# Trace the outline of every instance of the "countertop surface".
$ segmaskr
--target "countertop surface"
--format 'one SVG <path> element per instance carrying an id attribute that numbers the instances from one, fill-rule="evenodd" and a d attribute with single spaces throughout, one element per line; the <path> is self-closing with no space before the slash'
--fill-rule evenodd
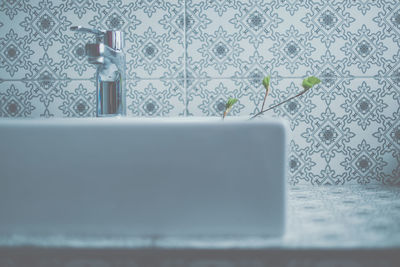
<path id="1" fill-rule="evenodd" d="M 158 236 L 144 237 L 110 237 L 104 236 L 98 237 L 81 235 L 73 236 L 34 236 L 4 235 L 0 236 L 0 246 L 5 247 L 28 246 L 48 247 L 97 248 L 151 248 L 226 249 L 230 248 L 241 249 L 259 249 L 268 248 L 291 249 L 361 249 L 400 248 L 400 187 L 392 187 L 376 185 L 365 185 L 327 186 L 319 187 L 306 185 L 288 186 L 288 201 L 286 235 L 281 238 L 256 237 L 246 236 L 237 237 L 229 236 L 216 238 L 203 236 L 183 237 L 162 237 Z"/>

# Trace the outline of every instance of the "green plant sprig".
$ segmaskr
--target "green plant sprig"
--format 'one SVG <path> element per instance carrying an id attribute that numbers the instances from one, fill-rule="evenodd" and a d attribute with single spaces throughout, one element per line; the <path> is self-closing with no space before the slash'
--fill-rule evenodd
<path id="1" fill-rule="evenodd" d="M 261 110 L 265 109 L 264 108 L 265 102 L 270 90 L 270 76 L 268 76 L 264 78 L 262 82 L 264 87 L 266 90 L 264 97 L 262 106 Z"/>
<path id="2" fill-rule="evenodd" d="M 261 109 L 261 111 L 256 114 L 249 119 L 253 119 L 256 117 L 264 113 L 281 105 L 287 102 L 304 94 L 305 93 L 315 85 L 320 83 L 321 81 L 317 77 L 311 76 L 306 78 L 305 78 L 302 83 L 303 91 L 302 91 L 294 96 L 291 97 L 269 108 L 265 110 Z"/>
<path id="3" fill-rule="evenodd" d="M 270 82 L 270 76 L 268 76 L 263 79 L 263 84 L 266 90 L 262 106 L 261 111 L 251 117 L 250 116 L 250 120 L 255 118 L 270 110 L 271 110 L 287 102 L 304 94 L 305 93 L 314 86 L 320 83 L 322 81 L 316 77 L 312 76 L 305 78 L 302 83 L 303 90 L 299 93 L 273 106 L 265 110 L 264 109 L 265 102 L 269 92 L 270 86 L 269 88 Z M 226 104 L 226 108 L 223 117 L 224 119 L 226 116 L 232 108 L 234 104 L 239 100 L 235 98 L 236 99 L 229 98 L 229 99 Z"/>
<path id="4" fill-rule="evenodd" d="M 239 100 L 235 98 L 229 98 L 226 104 L 225 105 L 225 110 L 223 115 L 223 119 L 225 118 L 232 108 L 234 104 Z"/>

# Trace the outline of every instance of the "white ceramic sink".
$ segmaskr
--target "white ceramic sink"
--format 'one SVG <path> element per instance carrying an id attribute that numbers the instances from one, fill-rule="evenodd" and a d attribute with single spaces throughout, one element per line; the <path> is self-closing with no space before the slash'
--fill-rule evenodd
<path id="1" fill-rule="evenodd" d="M 262 119 L 250 121 L 240 118 L 222 120 L 218 118 L 180 118 L 158 119 L 121 118 L 99 119 L 61 119 L 0 120 L 0 234 L 37 235 L 97 235 L 111 236 L 115 235 L 166 236 L 205 235 L 209 236 L 230 235 L 280 236 L 283 232 L 285 220 L 285 173 L 287 153 L 287 130 L 284 122 L 278 119 Z"/>

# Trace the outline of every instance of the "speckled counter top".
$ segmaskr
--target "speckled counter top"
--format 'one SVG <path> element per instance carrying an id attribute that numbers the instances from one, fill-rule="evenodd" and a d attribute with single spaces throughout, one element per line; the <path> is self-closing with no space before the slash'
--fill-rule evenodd
<path id="1" fill-rule="evenodd" d="M 364 186 L 355 185 L 342 187 L 323 187 L 301 186 L 290 187 L 288 191 L 288 218 L 286 235 L 282 238 L 244 237 L 224 237 L 216 238 L 204 237 L 178 238 L 146 237 L 124 237 L 118 238 L 74 236 L 29 237 L 23 236 L 2 236 L 0 240 L 0 266 L 14 266 L 47 267 L 60 266 L 77 267 L 98 266 L 103 267 L 141 266 L 215 267 L 251 267 L 274 266 L 301 267 L 326 267 L 330 266 L 341 267 L 377 266 L 394 267 L 400 266 L 400 187 Z"/>
<path id="2" fill-rule="evenodd" d="M 301 247 L 338 248 L 377 248 L 400 247 L 400 187 L 348 185 L 337 187 L 327 186 L 323 187 L 301 186 L 289 188 L 288 223 L 288 231 L 284 242 L 286 246 Z"/>
<path id="3" fill-rule="evenodd" d="M 400 248 L 400 187 L 366 186 L 355 185 L 353 186 L 329 187 L 297 186 L 288 189 L 288 206 L 286 234 L 283 238 L 274 239 L 250 237 L 238 239 L 230 238 L 215 240 L 208 238 L 199 238 L 195 240 L 185 241 L 175 239 L 157 239 L 154 244 L 163 247 L 203 247 L 223 248 L 227 247 L 244 248 L 274 248 L 303 249 L 316 248 L 321 249 L 364 248 L 389 248 L 393 247 Z"/>
<path id="4" fill-rule="evenodd" d="M 355 249 L 400 248 L 400 187 L 348 185 L 331 187 L 298 186 L 288 187 L 288 207 L 286 235 L 282 238 L 248 237 L 224 237 L 214 238 L 202 236 L 181 238 L 145 237 L 123 237 L 117 238 L 97 237 L 80 235 L 76 236 L 50 236 L 46 237 L 24 236 L 2 236 L 0 242 L 1 247 L 35 246 L 44 247 L 100 248 L 175 248 L 180 249 L 184 248 L 203 249 L 261 249 L 265 248 L 284 249 L 345 249 L 350 248 Z"/>

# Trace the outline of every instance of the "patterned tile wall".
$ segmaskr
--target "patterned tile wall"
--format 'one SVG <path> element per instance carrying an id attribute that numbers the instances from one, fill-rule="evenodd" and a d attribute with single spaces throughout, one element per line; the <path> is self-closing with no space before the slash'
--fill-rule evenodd
<path id="1" fill-rule="evenodd" d="M 239 99 L 230 115 L 247 115 L 259 111 L 264 91 L 260 85 L 263 76 L 270 74 L 272 78 L 272 91 L 267 100 L 268 107 L 300 91 L 301 79 L 309 75 L 319 76 L 324 82 L 302 97 L 294 100 L 271 112 L 270 115 L 289 118 L 292 133 L 289 183 L 333 184 L 372 183 L 399 184 L 400 177 L 400 2 L 396 0 L 287 0 L 264 1 L 258 0 L 101 0 L 0 0 L 0 117 L 51 117 L 55 116 L 76 117 L 95 116 L 95 67 L 87 63 L 84 51 L 84 44 L 93 40 L 91 35 L 69 32 L 69 26 L 78 25 L 102 29 L 118 29 L 126 32 L 127 80 L 127 114 L 133 116 L 221 116 L 227 97 L 235 97 Z"/>

